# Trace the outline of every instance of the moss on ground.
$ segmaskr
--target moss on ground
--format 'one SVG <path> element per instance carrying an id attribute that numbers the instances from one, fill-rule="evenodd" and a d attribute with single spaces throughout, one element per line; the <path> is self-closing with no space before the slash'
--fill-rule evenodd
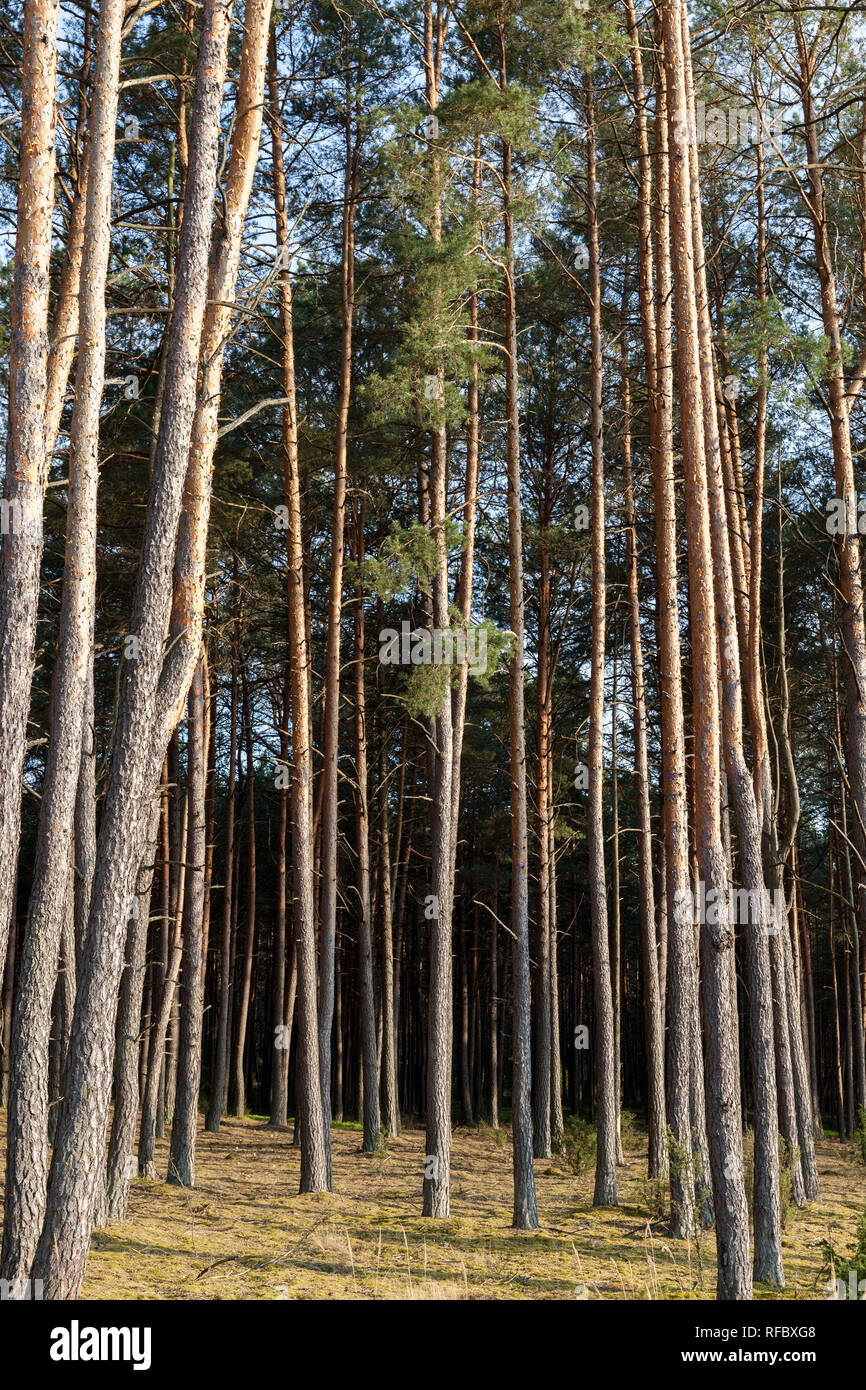
<path id="1" fill-rule="evenodd" d="M 593 1172 L 570 1173 L 561 1158 L 535 1162 L 541 1231 L 531 1234 L 511 1231 L 511 1147 L 490 1128 L 454 1130 L 451 1219 L 439 1222 L 419 1216 L 424 1152 L 424 1130 L 411 1128 L 370 1156 L 361 1153 L 357 1128 L 339 1127 L 333 1133 L 334 1194 L 298 1196 L 299 1152 L 291 1146 L 291 1130 L 272 1130 L 261 1119 L 227 1120 L 218 1136 L 199 1131 L 196 1190 L 139 1180 L 132 1185 L 129 1221 L 94 1234 L 84 1293 L 86 1299 L 266 1299 L 713 1299 L 715 1287 L 713 1234 L 705 1233 L 692 1245 L 670 1239 L 662 1221 L 649 1217 L 657 1199 L 645 1177 L 645 1148 L 630 1148 L 619 1174 L 620 1207 L 592 1209 Z M 823 1200 L 804 1211 L 793 1211 L 784 1238 L 786 1290 L 757 1290 L 758 1298 L 823 1299 L 822 1244 L 828 1237 L 841 1250 L 853 1245 L 858 1218 L 866 1203 L 866 1170 L 852 1146 L 828 1141 L 818 1146 Z M 168 1145 L 157 1144 L 158 1169 L 166 1171 Z"/>

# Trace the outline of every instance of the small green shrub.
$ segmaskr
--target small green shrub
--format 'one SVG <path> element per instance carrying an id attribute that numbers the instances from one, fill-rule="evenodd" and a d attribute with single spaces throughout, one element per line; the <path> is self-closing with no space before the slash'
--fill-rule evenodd
<path id="1" fill-rule="evenodd" d="M 645 1140 L 642 1124 L 635 1112 L 623 1109 L 620 1116 L 621 1143 L 624 1152 L 639 1150 L 643 1147 Z"/>
<path id="2" fill-rule="evenodd" d="M 596 1133 L 594 1127 L 581 1117 L 571 1116 L 565 1122 L 565 1131 L 563 1141 L 563 1151 L 566 1162 L 573 1173 L 577 1175 L 587 1170 L 595 1162 L 596 1144 Z"/>
<path id="3" fill-rule="evenodd" d="M 700 1167 L 700 1159 L 696 1147 L 689 1151 L 679 1144 L 669 1126 L 666 1131 L 666 1141 L 670 1170 L 673 1175 L 685 1179 L 690 1172 L 695 1180 Z"/>
<path id="4" fill-rule="evenodd" d="M 641 1206 L 645 1208 L 651 1221 L 661 1223 L 666 1221 L 668 1217 L 668 1206 L 669 1190 L 668 1179 L 659 1177 L 655 1178 L 643 1177 L 639 1185 L 640 1201 Z"/>
<path id="5" fill-rule="evenodd" d="M 862 1297 L 862 1291 L 859 1287 L 861 1281 L 866 1281 L 866 1209 L 858 1220 L 856 1243 L 850 1255 L 843 1254 L 834 1247 L 830 1239 L 822 1243 L 822 1252 L 824 1259 L 821 1271 L 821 1278 L 829 1281 L 832 1277 L 847 1287 L 852 1286 L 858 1290 L 858 1297 Z"/>

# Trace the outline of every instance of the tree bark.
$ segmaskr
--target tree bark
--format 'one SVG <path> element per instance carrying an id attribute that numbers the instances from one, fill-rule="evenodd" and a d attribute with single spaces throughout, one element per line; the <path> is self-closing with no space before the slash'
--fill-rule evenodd
<path id="1" fill-rule="evenodd" d="M 503 201 L 506 375 L 506 436 L 509 610 L 513 647 L 509 668 L 509 741 L 511 796 L 511 882 L 510 927 L 512 935 L 512 1116 L 514 1183 L 513 1227 L 524 1230 L 537 1230 L 538 1221 L 534 1175 L 531 1097 L 531 1034 L 528 902 L 528 842 L 524 672 L 525 654 L 525 609 L 522 530 L 517 312 L 511 144 L 502 140 L 501 178 Z M 504 28 L 499 26 L 500 69 L 498 86 L 504 91 L 507 85 Z"/>
<path id="2" fill-rule="evenodd" d="M 42 510 L 48 463 L 45 433 L 48 340 L 49 272 L 54 204 L 55 142 L 55 90 L 59 5 L 56 0 L 26 0 L 23 12 L 19 192 L 9 335 L 9 392 L 2 546 L 0 550 L 0 746 L 3 750 L 4 774 L 0 787 L 0 915 L 0 970 L 4 965 L 14 905 L 28 711 L 34 659 L 42 545 Z"/>
<path id="3" fill-rule="evenodd" d="M 347 476 L 348 417 L 352 386 L 352 339 L 354 308 L 354 243 L 358 180 L 358 150 L 351 127 L 351 103 L 346 99 L 341 264 L 341 331 L 338 396 L 334 451 L 334 484 L 326 645 L 322 776 L 323 780 L 319 968 L 319 1057 L 325 1145 L 329 1190 L 331 1183 L 331 1145 L 330 1141 L 332 1045 L 337 908 L 337 854 L 339 807 L 339 727 L 343 588 Z"/>
<path id="4" fill-rule="evenodd" d="M 631 458 L 630 391 L 628 372 L 627 338 L 623 335 L 623 403 L 625 416 L 624 453 L 625 479 L 625 515 L 627 558 L 627 580 L 635 755 L 635 792 L 638 816 L 638 876 L 640 903 L 644 1028 L 647 1074 L 647 1103 L 649 1134 L 648 1172 L 650 1177 L 668 1177 L 664 1077 L 664 1053 L 659 994 L 652 849 L 652 838 L 647 745 L 643 642 L 641 634 L 634 493 Z"/>
<path id="5" fill-rule="evenodd" d="M 455 854 L 454 749 L 450 668 L 445 666 L 437 716 L 430 722 L 431 740 L 428 750 L 432 832 L 432 880 L 430 888 L 429 984 L 426 1101 L 426 1141 L 422 1212 L 425 1216 L 448 1217 L 450 1210 L 450 1174 L 453 1008 L 452 923 Z M 448 581 L 447 500 L 447 445 L 444 418 L 444 370 L 441 360 L 434 360 L 437 389 L 431 444 L 429 495 L 429 523 L 435 546 L 435 569 L 432 581 L 432 607 L 428 617 L 434 630 L 450 628 Z M 429 121 L 437 120 L 443 37 L 441 17 L 434 38 L 433 0 L 424 0 L 424 45 L 425 93 Z M 442 223 L 440 155 L 435 138 L 429 141 L 429 177 L 434 193 L 428 233 L 435 247 L 441 243 Z"/>
<path id="6" fill-rule="evenodd" d="M 232 639 L 231 662 L 231 687 L 229 720 L 230 734 L 226 816 L 222 926 L 220 946 L 220 967 L 217 1034 L 214 1071 L 211 1083 L 211 1092 L 205 1127 L 208 1132 L 219 1132 L 223 1107 L 223 1100 L 228 1070 L 229 1024 L 231 981 L 232 911 L 234 889 L 234 859 L 237 752 L 238 690 L 237 661 L 234 639 Z"/>
<path id="7" fill-rule="evenodd" d="M 96 508 L 98 472 L 99 417 L 105 372 L 105 290 L 110 251 L 110 207 L 123 13 L 123 0 L 113 0 L 101 10 L 97 46 L 93 105 L 91 110 L 89 172 L 80 301 L 81 338 L 71 427 L 65 563 L 50 716 L 51 736 L 42 793 L 33 883 L 23 945 L 13 1039 L 2 1268 L 3 1279 L 25 1279 L 34 1256 L 43 1217 L 47 1176 L 48 1062 L 52 998 L 69 883 L 70 849 L 81 760 L 84 713 L 92 654 L 96 582 Z"/>
<path id="8" fill-rule="evenodd" d="M 696 802 L 695 834 L 700 874 L 717 907 L 716 920 L 701 927 L 708 1094 L 708 1126 L 717 1237 L 718 1299 L 747 1299 L 752 1297 L 748 1217 L 745 1194 L 730 982 L 734 939 L 728 920 L 728 883 L 721 837 L 719 712 L 716 630 L 706 457 L 704 450 L 700 342 L 696 294 L 688 138 L 677 140 L 688 120 L 681 3 L 677 0 L 665 0 L 662 11 L 668 108 L 673 286 L 678 353 L 678 369 L 688 543 Z"/>
<path id="9" fill-rule="evenodd" d="M 247 658 L 241 666 L 241 682 L 243 698 L 243 724 L 245 748 L 247 856 L 246 933 L 243 960 L 239 981 L 230 1084 L 230 1113 L 242 1118 L 246 1112 L 246 1084 L 245 1061 L 256 936 L 256 841 L 255 818 L 255 771 L 253 757 L 253 748 L 251 696 Z"/>
<path id="10" fill-rule="evenodd" d="M 171 1136 L 167 1183 L 195 1187 L 195 1156 L 201 1064 L 203 1008 L 203 980 L 202 976 L 205 891 L 206 820 L 205 815 L 206 776 L 205 687 L 204 664 L 206 658 L 203 652 L 197 665 L 189 695 L 188 746 L 188 826 L 185 857 L 187 861 L 183 915 L 182 993 L 178 1058 L 178 1078 Z"/>
<path id="11" fill-rule="evenodd" d="M 629 12 L 639 147 L 638 260 L 642 334 L 649 393 L 649 419 L 655 523 L 657 606 L 662 747 L 661 788 L 668 946 L 667 1013 L 668 1020 L 668 1111 L 673 1147 L 670 1164 L 671 1228 L 675 1237 L 689 1239 L 694 1229 L 695 1201 L 691 1114 L 693 1090 L 702 1084 L 702 1057 L 697 1052 L 701 1076 L 692 1076 L 692 1035 L 698 1011 L 693 924 L 675 909 L 689 894 L 689 843 L 677 564 L 677 526 L 673 452 L 673 398 L 672 283 L 669 198 L 668 101 L 660 19 L 656 24 L 656 187 L 655 226 L 651 233 L 651 174 L 642 69 L 635 25 Z M 656 299 L 653 305 L 653 261 L 656 273 Z"/>
<path id="12" fill-rule="evenodd" d="M 592 623 L 589 713 L 587 830 L 593 958 L 595 1013 L 596 1114 L 597 1136 L 594 1206 L 617 1206 L 617 1081 L 615 1063 L 615 1037 L 604 847 L 603 801 L 603 756 L 606 617 L 605 516 L 603 455 L 601 291 L 596 185 L 595 109 L 590 78 L 586 82 L 587 164 L 587 205 L 590 289 L 591 383 L 590 426 L 592 458 L 591 509 L 592 586 Z"/>
<path id="13" fill-rule="evenodd" d="M 131 1180 L 139 1173 L 135 1150 L 135 1131 L 139 1100 L 139 1074 L 138 1061 L 141 1036 L 141 1014 L 150 908 L 150 898 L 154 876 L 160 817 L 159 798 L 154 803 L 147 855 L 139 876 L 139 891 L 128 929 L 126 966 L 121 982 L 115 1054 L 115 1100 L 108 1155 L 105 1190 L 95 1222 L 96 1226 L 122 1221 L 126 1218 Z"/>
<path id="14" fill-rule="evenodd" d="M 363 1125 L 362 1152 L 375 1152 L 379 1139 L 380 1118 L 372 935 L 368 790 L 367 727 L 364 660 L 365 656 L 365 628 L 363 583 L 360 579 L 355 583 L 354 646 L 354 679 L 355 791 L 359 914 L 358 923 L 358 963 L 360 994 L 361 1057 L 363 1080 Z M 362 567 L 364 560 L 364 527 L 365 511 L 363 500 L 359 506 L 356 554 L 356 563 Z"/>
<path id="15" fill-rule="evenodd" d="M 312 783 L 312 750 L 309 677 L 310 657 L 306 628 L 303 537 L 295 396 L 294 348 L 291 315 L 291 293 L 288 264 L 281 268 L 281 314 L 283 383 L 286 399 L 282 435 L 285 488 L 288 510 L 287 571 L 288 663 L 291 696 L 292 742 L 291 797 L 292 862 L 294 903 L 293 920 L 293 952 L 297 967 L 298 1045 L 296 1067 L 297 1113 L 301 1152 L 300 1192 L 314 1192 L 330 1190 L 329 1139 L 324 1110 L 316 990 L 316 949 L 313 880 Z M 278 234 L 283 245 L 287 226 L 278 221 Z M 276 97 L 272 63 L 271 102 Z M 277 192 L 278 206 L 286 206 Z"/>
<path id="16" fill-rule="evenodd" d="M 139 659 L 127 663 L 122 678 L 112 759 L 105 801 L 87 937 L 71 1037 L 65 1108 L 59 1125 L 49 1177 L 45 1220 L 31 1275 L 43 1279 L 48 1298 L 77 1298 L 83 1281 L 108 1116 L 116 1007 L 130 894 L 147 835 L 146 817 L 176 709 L 175 668 L 186 655 L 170 651 L 163 674 L 163 650 L 171 603 L 171 573 L 195 404 L 196 377 L 207 286 L 206 266 L 216 181 L 220 109 L 232 6 L 205 0 L 199 45 L 188 179 L 178 261 L 178 284 L 168 352 L 165 395 L 160 420 L 144 539 L 136 584 L 131 630 L 138 640 Z"/>

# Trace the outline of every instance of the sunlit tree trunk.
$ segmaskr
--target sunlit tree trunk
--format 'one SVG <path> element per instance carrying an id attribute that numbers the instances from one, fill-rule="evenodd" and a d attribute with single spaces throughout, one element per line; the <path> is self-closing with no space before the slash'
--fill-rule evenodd
<path id="1" fill-rule="evenodd" d="M 207 289 L 207 263 L 216 179 L 220 111 L 232 7 L 205 0 L 199 44 L 188 179 L 178 259 L 178 280 L 162 410 L 130 627 L 137 640 L 138 658 L 125 663 L 100 834 L 89 921 L 70 1044 L 65 1107 L 57 1132 L 48 1184 L 46 1216 L 31 1276 L 43 1279 L 46 1297 L 77 1298 L 83 1281 L 108 1116 L 117 1000 L 130 898 L 147 835 L 147 815 L 177 707 L 175 663 L 187 664 L 186 653 L 169 653 L 163 673 L 164 641 L 170 617 L 172 568 L 195 405 L 200 342 Z"/>
<path id="2" fill-rule="evenodd" d="M 3 773 L 0 788 L 0 967 L 4 966 L 14 901 L 20 827 L 23 771 L 39 597 L 43 498 L 48 466 L 45 429 L 48 339 L 49 270 L 54 204 L 55 142 L 55 91 L 59 5 L 56 0 L 27 0 L 23 10 L 19 195 L 9 331 L 9 386 L 3 529 L 0 545 L 0 746 L 3 750 Z"/>
<path id="3" fill-rule="evenodd" d="M 711 329 L 706 278 L 697 146 L 693 138 L 688 139 L 688 151 L 691 179 L 691 208 L 705 457 L 721 686 L 722 731 L 726 774 L 736 813 L 741 871 L 748 895 L 747 956 L 749 969 L 750 1031 L 754 1110 L 755 1158 L 754 1201 L 754 1276 L 758 1280 L 780 1286 L 785 1283 L 782 1266 L 777 1092 L 775 1066 L 772 994 L 768 937 L 775 928 L 767 900 L 763 871 L 760 825 L 753 784 L 745 761 L 739 633 L 737 627 L 729 537 L 721 463 Z M 694 113 L 688 20 L 681 6 L 683 54 L 690 127 Z"/>
<path id="4" fill-rule="evenodd" d="M 691 1099 L 697 1082 L 692 1076 L 692 1032 L 697 1013 L 696 974 L 692 922 L 675 909 L 688 898 L 689 888 L 688 807 L 687 803 L 677 567 L 676 504 L 673 453 L 673 364 L 667 94 L 663 61 L 657 61 L 655 138 L 656 148 L 655 220 L 653 228 L 651 174 L 642 67 L 633 8 L 626 8 L 631 36 L 636 119 L 639 144 L 638 262 L 642 336 L 649 397 L 649 421 L 653 479 L 662 749 L 661 790 L 669 960 L 667 985 L 668 1049 L 668 1117 L 674 1148 L 670 1163 L 671 1227 L 675 1236 L 689 1238 L 694 1226 L 694 1186 L 692 1152 Z M 656 45 L 661 50 L 661 26 L 656 24 Z M 656 296 L 653 303 L 653 266 L 655 266 Z"/>
<path id="5" fill-rule="evenodd" d="M 80 299 L 81 346 L 79 350 L 69 452 L 69 485 L 63 589 L 52 690 L 49 749 L 42 792 L 34 876 L 22 953 L 13 1039 L 2 1273 L 7 1280 L 25 1278 L 35 1252 L 43 1215 L 47 1175 L 48 1063 L 52 997 L 69 885 L 70 849 L 80 768 L 96 597 L 96 514 L 98 471 L 99 419 L 105 373 L 105 291 L 110 251 L 110 212 L 123 13 L 123 0 L 114 0 L 101 11 L 97 46 L 93 104 L 90 117 L 90 155 Z"/>
<path id="6" fill-rule="evenodd" d="M 748 1215 L 744 1183 L 741 1118 L 739 1109 L 730 978 L 733 965 L 733 935 L 728 920 L 728 881 L 721 835 L 720 781 L 721 777 L 716 624 L 703 417 L 699 324 L 696 293 L 688 138 L 676 139 L 689 124 L 680 0 L 665 0 L 662 10 L 668 109 L 672 265 L 688 547 L 695 761 L 696 841 L 699 872 L 716 910 L 700 929 L 707 1069 L 707 1115 L 717 1237 L 718 1299 L 747 1299 L 752 1296 Z"/>

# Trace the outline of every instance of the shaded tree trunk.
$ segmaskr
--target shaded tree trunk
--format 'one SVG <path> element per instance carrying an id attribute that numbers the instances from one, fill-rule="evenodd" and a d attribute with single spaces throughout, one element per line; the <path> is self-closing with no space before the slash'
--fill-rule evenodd
<path id="1" fill-rule="evenodd" d="M 596 187 L 595 115 L 591 79 L 586 81 L 587 162 L 587 206 L 590 282 L 591 389 L 590 424 L 592 459 L 591 512 L 592 561 L 592 627 L 589 713 L 587 826 L 594 981 L 597 1150 L 593 1206 L 617 1205 L 617 1079 L 615 1069 L 616 1052 L 604 848 L 603 801 L 603 758 L 606 607 L 602 389 L 603 351 L 601 332 L 601 292 Z"/>
<path id="2" fill-rule="evenodd" d="M 189 695 L 188 748 L 188 830 L 186 844 L 185 900 L 183 913 L 182 1000 L 178 1060 L 178 1081 L 171 1136 L 167 1182 L 183 1186 L 195 1187 L 195 1153 L 200 1079 L 203 1011 L 203 938 L 204 926 L 206 825 L 205 821 L 206 757 L 204 652 L 198 662 Z"/>

